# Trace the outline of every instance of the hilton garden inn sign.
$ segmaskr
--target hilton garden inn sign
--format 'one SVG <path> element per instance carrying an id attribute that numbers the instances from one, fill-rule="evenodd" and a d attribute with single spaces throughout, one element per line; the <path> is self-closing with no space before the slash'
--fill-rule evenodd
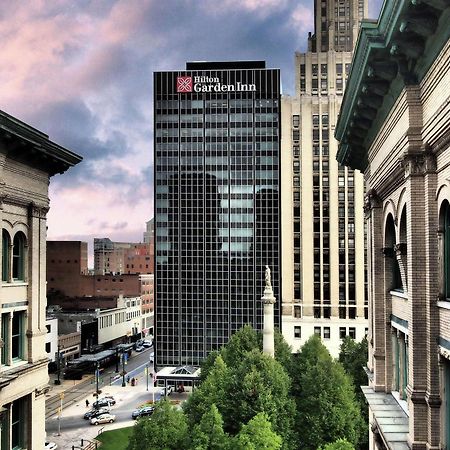
<path id="1" fill-rule="evenodd" d="M 218 77 L 198 76 L 179 76 L 177 79 L 177 93 L 206 92 L 256 92 L 256 84 L 250 84 L 242 83 L 238 81 L 234 84 L 223 84 Z"/>

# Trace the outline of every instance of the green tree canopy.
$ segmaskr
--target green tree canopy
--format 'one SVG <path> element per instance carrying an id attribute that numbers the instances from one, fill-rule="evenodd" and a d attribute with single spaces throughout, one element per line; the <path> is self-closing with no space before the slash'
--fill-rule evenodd
<path id="1" fill-rule="evenodd" d="M 359 343 L 347 335 L 342 341 L 340 348 L 339 361 L 343 366 L 346 371 L 351 377 L 358 392 L 360 386 L 367 384 L 367 375 L 363 368 L 367 365 L 368 355 L 368 344 L 367 339 L 364 339 Z"/>
<path id="2" fill-rule="evenodd" d="M 166 399 L 158 402 L 152 415 L 147 418 L 138 419 L 129 442 L 128 450 L 179 450 L 188 446 L 188 428 L 185 416 L 181 410 L 174 408 Z"/>
<path id="3" fill-rule="evenodd" d="M 355 398 L 352 382 L 339 362 L 333 360 L 318 336 L 314 335 L 305 344 L 295 360 L 292 373 L 294 386 L 293 390 L 297 403 L 298 421 L 297 419 L 300 448 L 307 450 L 314 450 L 318 447 L 334 441 L 340 438 L 345 438 L 354 445 L 358 442 L 361 424 L 361 417 L 358 405 Z"/>
<path id="4" fill-rule="evenodd" d="M 230 443 L 228 435 L 223 431 L 223 420 L 215 404 L 212 404 L 209 410 L 202 417 L 199 424 L 194 426 L 192 433 L 191 446 L 193 450 L 223 450 L 230 447 Z"/>
<path id="5" fill-rule="evenodd" d="M 234 450 L 259 450 L 263 449 L 272 450 L 279 450 L 282 446 L 282 438 L 272 430 L 271 423 L 266 413 L 259 413 L 251 419 L 248 423 L 243 425 L 241 430 L 238 435 L 234 438 L 233 447 Z"/>
<path id="6" fill-rule="evenodd" d="M 319 450 L 355 450 L 355 447 L 345 439 L 338 439 L 338 440 L 332 443 L 328 444 L 323 447 L 320 447 Z"/>

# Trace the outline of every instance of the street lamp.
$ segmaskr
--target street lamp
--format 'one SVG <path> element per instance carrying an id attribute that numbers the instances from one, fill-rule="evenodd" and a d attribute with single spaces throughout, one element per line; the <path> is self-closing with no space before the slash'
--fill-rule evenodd
<path id="1" fill-rule="evenodd" d="M 125 377 L 125 367 L 127 354 L 128 353 L 124 352 L 122 354 L 122 387 L 124 387 L 126 386 Z"/>
<path id="2" fill-rule="evenodd" d="M 96 361 L 96 395 L 98 398 L 99 390 L 99 363 L 100 362 Z"/>

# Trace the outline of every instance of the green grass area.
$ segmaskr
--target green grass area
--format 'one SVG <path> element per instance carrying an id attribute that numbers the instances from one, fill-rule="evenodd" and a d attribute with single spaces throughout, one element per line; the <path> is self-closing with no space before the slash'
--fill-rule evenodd
<path id="1" fill-rule="evenodd" d="M 127 427 L 125 428 L 117 429 L 104 432 L 95 438 L 102 443 L 101 448 L 103 450 L 126 450 L 131 435 L 134 427 Z"/>

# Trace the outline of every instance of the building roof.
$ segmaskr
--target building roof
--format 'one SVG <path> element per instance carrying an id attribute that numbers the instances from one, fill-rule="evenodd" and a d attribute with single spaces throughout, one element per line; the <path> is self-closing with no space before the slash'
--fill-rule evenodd
<path id="1" fill-rule="evenodd" d="M 390 110 L 406 85 L 419 83 L 450 37 L 450 4 L 448 0 L 393 0 L 384 2 L 378 21 L 363 21 L 353 59 L 351 72 L 349 76 L 335 132 L 335 136 L 340 143 L 336 158 L 340 164 L 364 171 L 368 164 L 367 151 Z"/>
<path id="2" fill-rule="evenodd" d="M 196 61 L 194 62 L 186 62 L 186 70 L 228 70 L 251 69 L 265 69 L 266 65 L 265 61 L 209 61 Z"/>
<path id="3" fill-rule="evenodd" d="M 82 161 L 82 157 L 63 147 L 51 141 L 47 135 L 4 112 L 0 110 L 0 141 L 3 145 L 0 147 L 2 152 L 7 152 L 9 158 L 19 161 L 47 172 L 50 176 L 63 172 Z"/>

